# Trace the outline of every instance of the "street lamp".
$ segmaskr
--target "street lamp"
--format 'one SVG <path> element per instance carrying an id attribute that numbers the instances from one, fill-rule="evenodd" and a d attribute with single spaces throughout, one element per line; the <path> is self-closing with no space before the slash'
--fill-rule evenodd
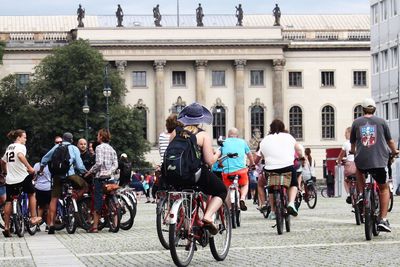
<path id="1" fill-rule="evenodd" d="M 103 94 L 106 98 L 106 126 L 108 132 L 109 130 L 109 103 L 108 99 L 111 95 L 111 89 L 108 78 L 108 63 L 105 67 L 105 81 L 103 90 Z"/>
<path id="2" fill-rule="evenodd" d="M 89 111 L 90 113 L 90 108 L 88 104 L 87 87 L 86 85 L 85 87 L 84 104 L 82 107 L 82 111 L 85 115 L 85 138 L 88 142 L 88 122 L 87 118 Z"/>

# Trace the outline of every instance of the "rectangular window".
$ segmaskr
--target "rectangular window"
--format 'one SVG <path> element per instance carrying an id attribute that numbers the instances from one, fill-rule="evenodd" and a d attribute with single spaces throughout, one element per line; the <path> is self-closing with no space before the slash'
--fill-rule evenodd
<path id="1" fill-rule="evenodd" d="M 173 86 L 181 87 L 186 86 L 186 72 L 184 71 L 173 71 L 172 74 L 172 78 Z"/>
<path id="2" fill-rule="evenodd" d="M 373 72 L 374 74 L 379 73 L 380 68 L 379 65 L 379 54 L 377 53 L 372 55 L 373 59 Z"/>
<path id="3" fill-rule="evenodd" d="M 264 71 L 262 70 L 251 70 L 250 73 L 251 82 L 251 86 L 263 86 L 264 84 Z"/>
<path id="4" fill-rule="evenodd" d="M 388 16 L 388 7 L 387 0 L 383 0 L 381 3 L 381 11 L 382 21 L 387 20 Z"/>
<path id="5" fill-rule="evenodd" d="M 381 53 L 381 57 L 382 71 L 384 71 L 388 69 L 388 50 L 383 50 Z"/>
<path id="6" fill-rule="evenodd" d="M 30 74 L 16 74 L 16 85 L 17 89 L 23 89 L 27 86 L 28 82 L 29 84 Z"/>
<path id="7" fill-rule="evenodd" d="M 334 79 L 334 71 L 322 71 L 321 74 L 321 87 L 331 87 L 335 86 Z"/>
<path id="8" fill-rule="evenodd" d="M 394 102 L 393 104 L 392 102 L 392 119 L 399 119 L 399 107 L 398 102 Z"/>
<path id="9" fill-rule="evenodd" d="M 391 48 L 391 66 L 392 68 L 396 68 L 398 65 L 398 50 L 397 46 Z"/>
<path id="10" fill-rule="evenodd" d="M 353 86 L 363 87 L 367 86 L 367 76 L 366 71 L 354 71 L 353 74 Z"/>
<path id="11" fill-rule="evenodd" d="M 389 120 L 389 103 L 387 102 L 385 103 L 383 103 L 383 117 L 385 120 Z"/>
<path id="12" fill-rule="evenodd" d="M 302 72 L 289 72 L 289 87 L 302 87 Z"/>
<path id="13" fill-rule="evenodd" d="M 396 16 L 397 14 L 397 0 L 390 0 L 390 15 L 392 16 Z"/>
<path id="14" fill-rule="evenodd" d="M 377 24 L 379 21 L 379 8 L 378 3 L 374 5 L 371 8 L 372 19 L 372 23 L 370 24 L 374 25 L 372 24 Z"/>
<path id="15" fill-rule="evenodd" d="M 133 87 L 146 87 L 146 71 L 133 71 Z"/>
<path id="16" fill-rule="evenodd" d="M 225 86 L 225 71 L 212 71 L 212 86 Z"/>

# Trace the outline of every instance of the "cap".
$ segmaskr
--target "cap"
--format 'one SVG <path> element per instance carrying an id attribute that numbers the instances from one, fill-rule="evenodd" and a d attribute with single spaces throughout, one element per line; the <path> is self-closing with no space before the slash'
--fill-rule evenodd
<path id="1" fill-rule="evenodd" d="M 372 107 L 376 108 L 376 106 L 375 101 L 371 98 L 368 98 L 364 99 L 364 100 L 362 104 L 362 107 L 365 108 Z"/>
<path id="2" fill-rule="evenodd" d="M 126 153 L 122 153 L 121 156 L 122 157 L 127 158 L 127 154 Z"/>
<path id="3" fill-rule="evenodd" d="M 73 135 L 69 132 L 65 132 L 63 135 L 62 139 L 64 139 L 62 140 L 70 143 L 74 142 L 73 141 Z"/>

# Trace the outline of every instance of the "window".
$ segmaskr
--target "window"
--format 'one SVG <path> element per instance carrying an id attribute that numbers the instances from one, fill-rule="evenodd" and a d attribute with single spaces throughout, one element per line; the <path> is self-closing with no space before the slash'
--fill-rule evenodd
<path id="1" fill-rule="evenodd" d="M 220 136 L 226 136 L 226 117 L 225 108 L 222 106 L 215 106 L 213 109 L 213 138 L 216 139 Z"/>
<path id="2" fill-rule="evenodd" d="M 25 89 L 25 88 L 29 82 L 30 76 L 30 74 L 16 74 L 16 85 L 17 89 Z"/>
<path id="3" fill-rule="evenodd" d="M 302 72 L 289 72 L 289 87 L 302 87 Z"/>
<path id="4" fill-rule="evenodd" d="M 385 20 L 387 20 L 388 16 L 388 7 L 387 0 L 383 0 L 381 3 L 381 10 L 382 14 L 381 14 L 383 22 Z"/>
<path id="5" fill-rule="evenodd" d="M 385 104 L 384 102 L 382 106 L 383 110 L 382 110 L 383 112 L 383 117 L 385 120 L 389 120 L 389 104 L 387 101 Z"/>
<path id="6" fill-rule="evenodd" d="M 388 50 L 383 50 L 381 53 L 382 67 L 382 71 L 384 71 L 388 69 Z"/>
<path id="7" fill-rule="evenodd" d="M 186 72 L 184 71 L 173 71 L 172 74 L 172 78 L 173 86 L 181 87 L 186 86 Z"/>
<path id="8" fill-rule="evenodd" d="M 379 54 L 377 53 L 372 55 L 373 59 L 373 73 L 375 73 L 375 74 L 379 72 L 380 69 L 379 64 Z"/>
<path id="9" fill-rule="evenodd" d="M 178 114 L 179 114 L 182 109 L 186 106 L 186 102 L 183 101 L 181 96 L 180 95 L 177 99 L 176 103 L 173 104 L 171 108 L 171 113 Z"/>
<path id="10" fill-rule="evenodd" d="M 394 102 L 393 104 L 392 102 L 392 119 L 399 119 L 399 107 L 398 102 Z"/>
<path id="11" fill-rule="evenodd" d="M 225 86 L 225 71 L 212 71 L 212 86 Z"/>
<path id="12" fill-rule="evenodd" d="M 390 12 L 391 16 L 396 16 L 397 14 L 397 1 L 399 0 L 390 0 Z"/>
<path id="13" fill-rule="evenodd" d="M 322 139 L 334 139 L 335 137 L 335 113 L 333 107 L 328 105 L 329 106 L 324 106 L 322 110 Z"/>
<path id="14" fill-rule="evenodd" d="M 263 107 L 259 105 L 254 105 L 256 106 L 251 107 L 251 133 L 253 133 L 256 128 L 260 130 L 262 138 L 264 135 L 264 109 Z"/>
<path id="15" fill-rule="evenodd" d="M 250 73 L 251 82 L 251 86 L 263 86 L 264 84 L 264 71 L 262 70 L 251 70 Z"/>
<path id="16" fill-rule="evenodd" d="M 397 45 L 396 47 L 392 47 L 391 50 L 391 66 L 392 68 L 396 68 L 398 64 L 398 50 Z"/>
<path id="17" fill-rule="evenodd" d="M 377 24 L 379 21 L 379 8 L 378 4 L 376 4 L 371 7 L 372 11 L 371 9 L 372 17 L 372 24 Z"/>
<path id="18" fill-rule="evenodd" d="M 363 106 L 359 105 L 355 107 L 353 113 L 353 119 L 355 119 L 359 117 L 363 116 L 363 112 L 362 107 Z"/>
<path id="19" fill-rule="evenodd" d="M 353 74 L 353 86 L 363 87 L 367 86 L 366 76 L 366 71 L 354 71 Z"/>
<path id="20" fill-rule="evenodd" d="M 289 129 L 290 133 L 294 138 L 298 140 L 302 140 L 303 138 L 303 134 L 302 115 L 302 109 L 298 106 L 293 106 L 289 111 Z"/>
<path id="21" fill-rule="evenodd" d="M 147 111 L 145 107 L 141 106 L 140 107 L 136 107 L 137 112 L 138 110 L 139 116 L 139 120 L 141 126 L 142 124 L 142 128 L 143 138 L 147 140 Z"/>
<path id="22" fill-rule="evenodd" d="M 146 71 L 133 71 L 133 87 L 146 87 Z"/>
<path id="23" fill-rule="evenodd" d="M 322 71 L 321 74 L 321 87 L 333 87 L 335 85 L 334 82 L 334 72 L 332 71 Z"/>

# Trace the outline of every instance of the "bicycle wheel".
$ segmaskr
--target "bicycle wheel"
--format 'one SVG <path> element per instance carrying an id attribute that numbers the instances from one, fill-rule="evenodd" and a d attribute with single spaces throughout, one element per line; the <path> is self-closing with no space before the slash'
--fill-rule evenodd
<path id="1" fill-rule="evenodd" d="M 65 224 L 68 234 L 74 234 L 76 230 L 77 226 L 76 214 L 74 204 L 72 199 L 71 198 L 67 198 L 65 202 L 65 207 L 64 205 L 65 211 Z"/>
<path id="2" fill-rule="evenodd" d="M 374 220 L 373 222 L 372 206 L 371 199 L 373 202 L 370 189 L 368 189 L 364 191 L 364 218 L 365 234 L 366 240 L 371 240 L 372 236 L 372 231 Z"/>
<path id="3" fill-rule="evenodd" d="M 303 198 L 301 193 L 302 192 L 298 191 L 295 199 L 295 203 L 294 203 L 297 210 L 299 210 L 300 204 L 301 206 L 302 198 Z"/>
<path id="4" fill-rule="evenodd" d="M 157 205 L 157 207 L 156 214 L 157 212 L 156 220 L 157 234 L 160 241 L 160 242 L 165 249 L 169 249 L 168 236 L 169 231 L 168 230 L 169 226 L 167 222 L 167 218 L 166 218 L 169 208 L 168 198 L 166 197 L 161 199 Z"/>
<path id="5" fill-rule="evenodd" d="M 352 208 L 353 206 L 355 216 L 356 224 L 359 225 L 361 224 L 361 213 L 360 204 L 361 203 L 357 204 L 358 198 L 356 190 L 354 187 L 351 187 L 350 192 L 350 194 L 352 202 Z"/>
<path id="6" fill-rule="evenodd" d="M 85 230 L 89 230 L 92 225 L 93 220 L 93 216 L 91 212 L 91 205 L 92 201 L 90 196 L 86 196 L 79 200 L 77 204 L 78 208 L 78 215 L 80 227 L 81 227 Z"/>
<path id="7" fill-rule="evenodd" d="M 14 214 L 13 213 L 12 218 L 14 225 L 15 229 L 15 233 L 20 237 L 22 237 L 24 236 L 25 226 L 25 222 L 23 214 L 22 215 L 21 202 L 16 200 L 15 200 L 13 201 L 17 201 L 16 206 L 16 210 Z"/>
<path id="8" fill-rule="evenodd" d="M 214 223 L 219 230 L 218 234 L 210 237 L 209 242 L 210 240 L 210 249 L 213 256 L 217 261 L 223 261 L 228 254 L 230 246 L 232 230 L 229 218 L 230 218 L 229 211 L 228 207 L 224 204 L 216 213 Z"/>
<path id="9" fill-rule="evenodd" d="M 107 208 L 108 212 L 107 216 L 106 221 L 109 227 L 109 231 L 114 233 L 118 232 L 120 227 L 121 211 L 118 200 L 117 200 L 115 196 L 108 196 L 107 199 Z"/>
<path id="10" fill-rule="evenodd" d="M 236 206 L 235 204 L 235 209 L 236 217 L 235 215 L 236 222 L 236 226 L 239 227 L 240 227 L 241 221 L 241 211 L 239 207 L 239 194 L 238 196 L 239 192 L 237 191 L 235 191 L 235 200 Z"/>
<path id="11" fill-rule="evenodd" d="M 388 212 L 391 212 L 393 207 L 393 200 L 394 202 L 393 196 L 393 192 L 390 192 L 390 197 L 388 209 Z"/>
<path id="12" fill-rule="evenodd" d="M 190 224 L 189 219 L 186 215 L 191 213 L 190 208 L 190 199 L 184 198 L 179 207 L 176 215 L 177 219 L 176 223 L 170 224 L 169 227 L 169 244 L 171 256 L 174 262 L 178 266 L 188 266 L 193 258 L 195 247 L 195 242 L 190 232 L 189 225 Z"/>
<path id="13" fill-rule="evenodd" d="M 290 215 L 287 211 L 287 210 L 286 208 L 284 214 L 285 226 L 286 232 L 290 232 L 291 230 Z M 284 203 L 284 206 L 287 206 L 288 202 L 288 198 L 287 193 L 285 196 L 282 196 L 282 203 Z M 284 197 L 284 200 L 283 198 Z"/>
<path id="14" fill-rule="evenodd" d="M 129 230 L 133 225 L 133 212 L 131 204 L 129 199 L 128 198 L 128 197 L 117 194 L 116 196 L 118 200 L 119 203 L 121 216 L 120 221 L 120 228 L 123 230 Z"/>
<path id="15" fill-rule="evenodd" d="M 130 200 L 132 204 L 132 224 L 134 224 L 134 220 L 136 216 L 137 210 L 137 200 L 135 194 L 136 193 L 126 192 L 126 194 Z"/>
<path id="16" fill-rule="evenodd" d="M 59 200 L 57 203 L 56 213 L 55 217 L 55 221 L 54 226 L 56 231 L 60 231 L 60 230 L 64 229 L 65 226 L 64 205 L 62 200 Z"/>
<path id="17" fill-rule="evenodd" d="M 310 209 L 314 209 L 317 203 L 317 193 L 314 185 L 312 184 L 310 185 L 308 185 L 308 187 L 307 198 L 305 200 L 307 204 L 307 205 Z"/>
<path id="18" fill-rule="evenodd" d="M 329 197 L 328 194 L 327 188 L 323 188 L 321 191 L 321 196 L 325 198 Z"/>
<path id="19" fill-rule="evenodd" d="M 4 206 L 5 204 L 4 203 L 0 205 L 0 228 L 3 229 L 4 229 Z"/>
<path id="20" fill-rule="evenodd" d="M 374 200 L 373 201 L 372 203 L 376 204 L 373 206 L 372 219 L 373 224 L 372 225 L 372 232 L 374 236 L 378 236 L 380 232 L 378 229 L 377 225 L 378 223 L 378 215 L 380 210 L 379 193 L 375 190 L 374 190 L 372 195 Z"/>
<path id="21" fill-rule="evenodd" d="M 276 222 L 276 226 L 278 234 L 281 235 L 283 232 L 283 217 L 284 215 L 282 211 L 283 211 L 283 206 L 281 200 L 280 192 L 274 192 L 274 198 L 275 206 Z"/>

